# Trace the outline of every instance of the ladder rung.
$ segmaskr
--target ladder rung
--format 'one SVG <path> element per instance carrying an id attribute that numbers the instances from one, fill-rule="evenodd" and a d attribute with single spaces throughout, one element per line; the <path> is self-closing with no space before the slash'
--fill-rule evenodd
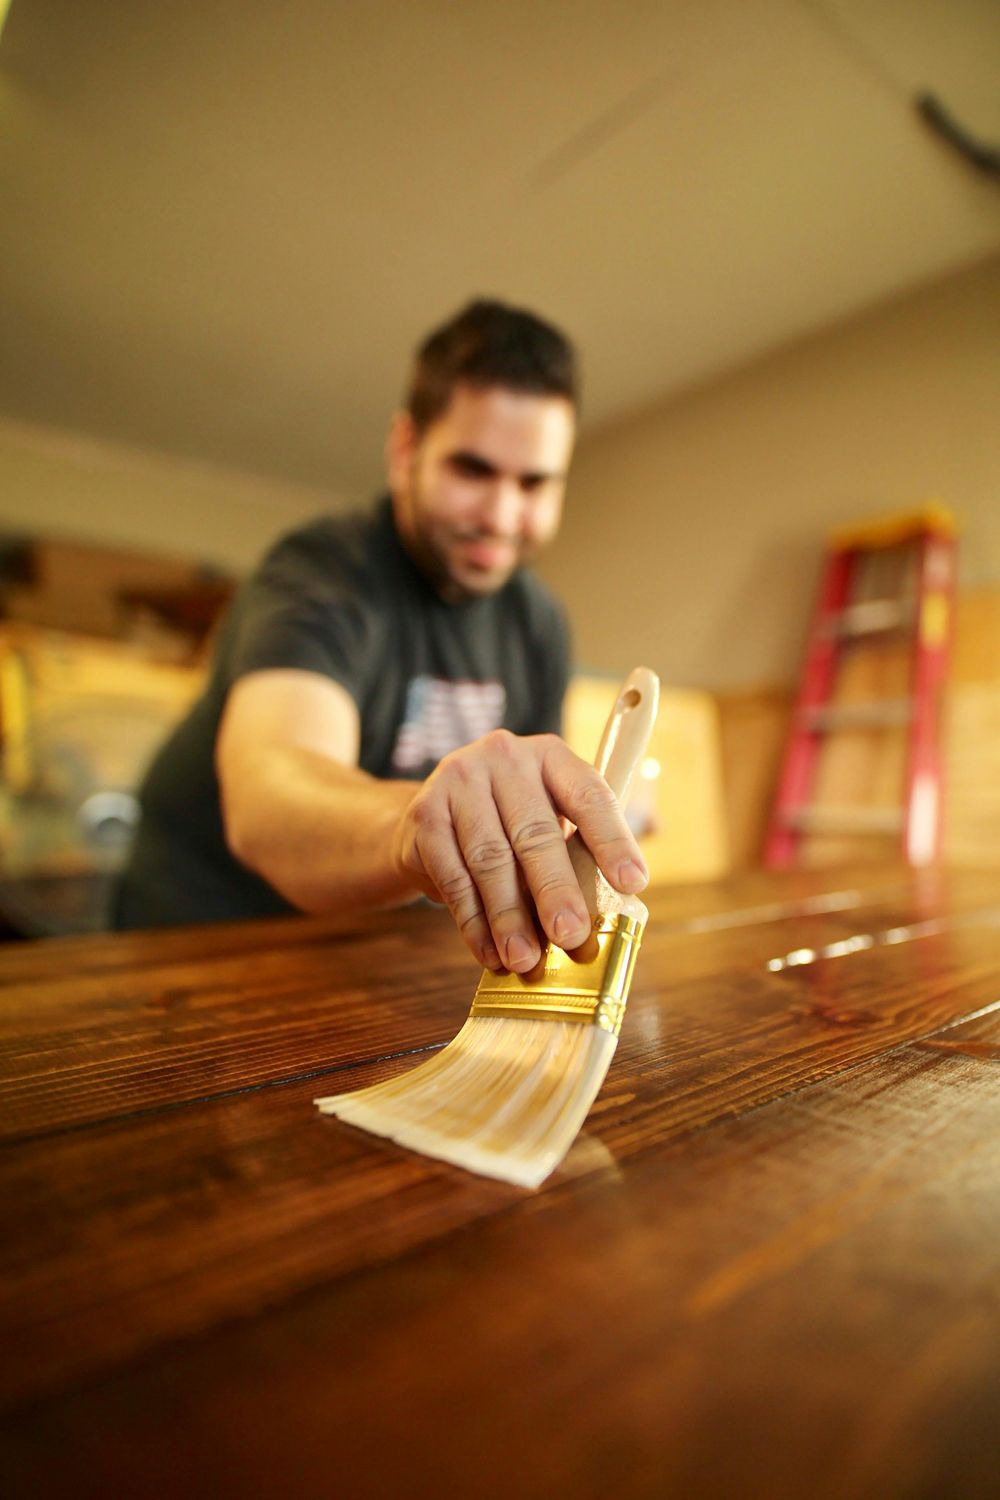
<path id="1" fill-rule="evenodd" d="M 912 717 L 912 704 L 908 698 L 864 701 L 852 704 L 828 705 L 805 710 L 800 718 L 802 726 L 811 731 L 897 726 L 908 724 Z"/>
<path id="2" fill-rule="evenodd" d="M 896 807 L 862 807 L 802 806 L 788 810 L 782 818 L 786 825 L 798 831 L 811 834 L 899 834 L 904 826 L 904 809 Z"/>
<path id="3" fill-rule="evenodd" d="M 841 638 L 849 638 L 897 630 L 912 623 L 914 612 L 913 603 L 895 599 L 880 599 L 860 602 L 845 607 L 837 618 L 836 631 Z"/>

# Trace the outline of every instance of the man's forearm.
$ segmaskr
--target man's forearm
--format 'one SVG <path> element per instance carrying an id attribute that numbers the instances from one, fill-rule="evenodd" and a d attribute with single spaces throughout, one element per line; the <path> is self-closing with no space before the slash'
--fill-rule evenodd
<path id="1" fill-rule="evenodd" d="M 393 843 L 399 819 L 422 785 L 418 782 L 384 781 L 308 750 L 270 747 L 245 753 L 222 781 L 222 805 L 227 841 L 233 854 L 299 909 L 316 914 L 347 907 L 384 906 L 401 903 L 418 894 L 418 889 L 393 862 Z"/>

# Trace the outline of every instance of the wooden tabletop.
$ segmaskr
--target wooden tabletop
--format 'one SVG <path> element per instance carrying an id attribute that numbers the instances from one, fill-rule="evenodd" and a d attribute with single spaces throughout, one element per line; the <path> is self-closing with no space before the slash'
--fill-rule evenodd
<path id="1" fill-rule="evenodd" d="M 466 1015 L 478 976 L 442 912 L 426 907 L 345 923 L 298 920 L 8 945 L 0 950 L 0 1205 L 0 1487 L 5 1497 L 477 1497 L 958 1497 L 1000 1494 L 1000 875 L 872 870 L 738 878 L 710 886 L 656 890 L 618 1052 L 586 1128 L 561 1169 L 535 1194 L 471 1176 L 318 1116 L 310 1100 L 387 1077 L 450 1040 Z"/>

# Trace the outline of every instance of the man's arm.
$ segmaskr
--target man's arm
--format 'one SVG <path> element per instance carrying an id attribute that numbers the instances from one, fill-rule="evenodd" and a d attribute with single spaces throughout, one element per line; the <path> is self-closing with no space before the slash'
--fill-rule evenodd
<path id="1" fill-rule="evenodd" d="M 229 695 L 215 750 L 226 838 L 233 853 L 299 908 L 313 912 L 399 903 L 421 892 L 447 904 L 470 950 L 483 966 L 526 972 L 540 955 L 533 908 L 548 938 L 570 949 L 584 941 L 591 922 L 566 849 L 559 815 L 575 823 L 610 883 L 631 894 L 643 888 L 648 877 L 637 844 L 606 781 L 553 734 L 521 738 L 499 730 L 446 757 L 424 784 L 376 779 L 356 767 L 360 730 L 357 708 L 345 689 L 316 673 L 270 669 L 241 678 Z"/>
<path id="2" fill-rule="evenodd" d="M 290 902 L 307 912 L 323 913 L 345 905 L 390 905 L 418 894 L 415 884 L 394 867 L 387 853 L 402 811 L 421 789 L 416 781 L 380 781 L 357 768 L 361 724 L 355 703 L 343 686 L 317 673 L 292 669 L 254 671 L 239 680 L 229 694 L 215 746 L 226 842 L 236 858 L 262 876 Z"/>

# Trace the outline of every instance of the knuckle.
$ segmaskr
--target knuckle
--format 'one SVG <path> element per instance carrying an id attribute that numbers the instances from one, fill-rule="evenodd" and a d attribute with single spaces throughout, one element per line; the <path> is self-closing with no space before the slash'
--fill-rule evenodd
<path id="1" fill-rule="evenodd" d="M 452 910 L 456 911 L 466 906 L 472 900 L 478 913 L 478 900 L 474 883 L 467 871 L 463 869 L 438 876 L 436 882 L 442 898 Z"/>
<path id="2" fill-rule="evenodd" d="M 492 906 L 489 911 L 489 921 L 494 930 L 502 935 L 521 930 L 524 925 L 526 914 L 521 906 L 514 904 Z"/>
<path id="3" fill-rule="evenodd" d="M 439 828 L 446 821 L 442 816 L 434 798 L 426 794 L 419 794 L 410 805 L 409 812 L 409 817 L 413 826 L 419 833 L 426 832 Z"/>
<path id="4" fill-rule="evenodd" d="M 617 809 L 618 803 L 614 793 L 606 781 L 601 778 L 589 781 L 579 789 L 576 801 L 579 809 L 586 813 L 604 814 Z"/>
<path id="5" fill-rule="evenodd" d="M 535 818 L 518 825 L 511 830 L 511 838 L 515 852 L 520 857 L 543 853 L 552 848 L 565 845 L 557 820 L 553 818 Z"/>
<path id="6" fill-rule="evenodd" d="M 504 728 L 497 728 L 490 731 L 484 736 L 483 743 L 493 753 L 505 757 L 511 756 L 516 750 L 518 743 L 517 737 L 510 731 Z"/>
<path id="7" fill-rule="evenodd" d="M 566 875 L 564 871 L 560 870 L 541 874 L 533 880 L 532 885 L 533 895 L 537 903 L 579 894 L 579 889 Z"/>
<path id="8" fill-rule="evenodd" d="M 470 764 L 469 751 L 470 747 L 464 746 L 450 752 L 439 763 L 433 774 L 433 780 L 435 784 L 442 783 L 446 786 L 450 783 L 458 782 L 464 784 L 469 778 L 472 768 Z"/>
<path id="9" fill-rule="evenodd" d="M 540 762 L 549 772 L 563 774 L 570 770 L 582 768 L 584 772 L 593 771 L 593 767 L 576 755 L 558 734 L 548 732 L 531 737 L 531 743 Z"/>
<path id="10" fill-rule="evenodd" d="M 509 867 L 512 862 L 512 852 L 509 844 L 499 839 L 472 843 L 463 851 L 467 866 L 474 875 L 486 876 Z"/>

